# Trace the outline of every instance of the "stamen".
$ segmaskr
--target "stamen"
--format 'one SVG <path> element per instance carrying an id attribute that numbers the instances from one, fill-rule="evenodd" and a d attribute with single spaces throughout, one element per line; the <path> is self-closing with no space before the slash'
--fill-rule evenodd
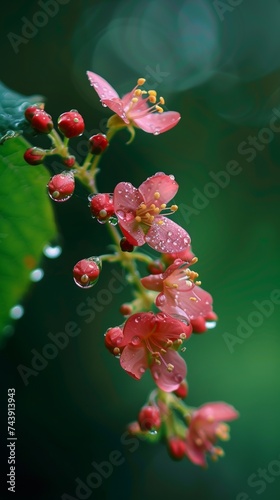
<path id="1" fill-rule="evenodd" d="M 161 365 L 161 361 L 157 358 L 156 357 L 155 362 L 157 365 Z"/>
<path id="2" fill-rule="evenodd" d="M 136 216 L 135 219 L 136 222 L 140 223 L 141 221 L 141 217 L 140 216 Z"/>
<path id="3" fill-rule="evenodd" d="M 156 102 L 156 97 L 152 95 L 150 95 L 148 99 L 150 103 L 155 104 Z"/>
<path id="4" fill-rule="evenodd" d="M 159 113 L 163 113 L 164 111 L 162 107 L 158 105 L 156 105 L 155 108 Z"/>
<path id="5" fill-rule="evenodd" d="M 154 198 L 157 199 L 161 198 L 160 197 L 160 194 L 157 190 L 154 194 Z"/>
<path id="6" fill-rule="evenodd" d="M 180 335 L 180 339 L 185 340 L 186 338 L 186 334 L 185 333 L 181 333 Z"/>
<path id="7" fill-rule="evenodd" d="M 162 220 L 160 220 L 156 222 L 158 223 L 156 224 L 160 225 L 164 225 L 164 221 Z"/>
<path id="8" fill-rule="evenodd" d="M 165 99 L 161 96 L 159 99 L 160 104 L 164 105 L 165 103 Z"/>
<path id="9" fill-rule="evenodd" d="M 157 92 L 154 90 L 149 90 L 148 93 L 151 97 L 152 96 L 156 97 L 157 96 Z"/>
<path id="10" fill-rule="evenodd" d="M 134 93 L 135 96 L 141 96 L 143 92 L 141 89 L 136 89 Z"/>
<path id="11" fill-rule="evenodd" d="M 198 258 L 197 257 L 193 257 L 191 261 L 191 264 L 194 264 L 198 262 Z"/>
<path id="12" fill-rule="evenodd" d="M 167 208 L 166 207 L 166 204 L 161 204 L 160 208 L 163 209 Z"/>
<path id="13" fill-rule="evenodd" d="M 172 372 L 174 368 L 174 365 L 170 363 L 168 364 L 167 365 L 167 370 L 170 372 Z"/>
<path id="14" fill-rule="evenodd" d="M 140 87 L 141 86 L 146 82 L 146 79 L 144 78 L 138 78 L 137 83 Z"/>
<path id="15" fill-rule="evenodd" d="M 197 302 L 197 299 L 194 297 L 190 297 L 189 300 L 196 302 Z"/>
<path id="16" fill-rule="evenodd" d="M 178 206 L 176 205 L 172 205 L 171 208 L 172 211 L 174 212 L 178 210 Z"/>
<path id="17" fill-rule="evenodd" d="M 161 348 L 161 351 L 164 355 L 167 351 L 165 349 Z"/>
<path id="18" fill-rule="evenodd" d="M 116 356 L 120 354 L 120 349 L 117 347 L 116 346 L 113 350 L 113 354 Z"/>
<path id="19" fill-rule="evenodd" d="M 138 102 L 138 98 L 137 97 L 133 97 L 131 100 L 132 103 L 137 103 Z"/>
<path id="20" fill-rule="evenodd" d="M 173 343 L 169 338 L 166 343 L 166 347 L 170 347 L 174 344 Z"/>
<path id="21" fill-rule="evenodd" d="M 194 283 L 198 286 L 202 285 L 201 284 L 201 281 L 197 281 Z"/>

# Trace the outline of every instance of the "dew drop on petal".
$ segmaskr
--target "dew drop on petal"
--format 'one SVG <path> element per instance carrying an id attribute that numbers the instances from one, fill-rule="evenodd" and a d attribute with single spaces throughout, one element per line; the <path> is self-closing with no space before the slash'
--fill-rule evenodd
<path id="1" fill-rule="evenodd" d="M 131 343 L 135 346 L 140 344 L 141 343 L 141 339 L 137 336 L 136 336 L 132 338 Z M 137 321 L 137 320 L 138 319 L 134 320 Z"/>
<path id="2" fill-rule="evenodd" d="M 109 219 L 109 223 L 114 226 L 116 226 L 118 223 L 118 219 L 115 217 L 110 217 Z"/>
<path id="3" fill-rule="evenodd" d="M 43 254 L 47 257 L 52 259 L 60 256 L 62 252 L 62 248 L 58 245 L 51 245 L 47 244 L 43 249 Z"/>
<path id="4" fill-rule="evenodd" d="M 159 297 L 158 296 L 157 303 L 159 306 L 163 306 L 166 302 L 166 297 L 163 295 Z"/>
<path id="5" fill-rule="evenodd" d="M 22 305 L 18 304 L 17 304 L 10 309 L 9 314 L 10 317 L 15 320 L 20 319 L 22 317 L 24 313 L 24 309 Z"/>
<path id="6" fill-rule="evenodd" d="M 139 371 L 141 374 L 145 373 L 145 367 L 143 366 L 142 365 L 139 369 Z"/>
<path id="7" fill-rule="evenodd" d="M 30 273 L 30 280 L 34 282 L 38 282 L 44 277 L 44 273 L 43 269 L 39 268 L 35 269 Z"/>
<path id="8" fill-rule="evenodd" d="M 172 236 L 172 232 L 170 231 L 166 234 L 170 237 Z"/>
<path id="9" fill-rule="evenodd" d="M 171 180 L 175 180 L 175 176 L 173 175 L 169 175 L 169 176 Z"/>

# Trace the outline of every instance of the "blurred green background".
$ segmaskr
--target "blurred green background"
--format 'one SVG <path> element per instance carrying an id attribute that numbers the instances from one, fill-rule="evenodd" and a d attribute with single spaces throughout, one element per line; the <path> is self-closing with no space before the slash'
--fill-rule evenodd
<path id="1" fill-rule="evenodd" d="M 2 9 L 1 25 L 2 82 L 13 90 L 26 95 L 41 94 L 46 96 L 46 110 L 56 119 L 63 112 L 75 108 L 85 117 L 86 137 L 73 141 L 73 152 L 80 158 L 86 154 L 86 139 L 98 130 L 103 132 L 109 112 L 102 108 L 85 75 L 87 69 L 102 75 L 122 94 L 130 90 L 139 76 L 146 77 L 148 84 L 166 97 L 167 108 L 179 111 L 183 117 L 178 127 L 157 138 L 139 131 L 132 145 L 126 146 L 126 131 L 115 138 L 102 161 L 98 182 L 100 190 L 111 192 L 118 181 L 127 180 L 138 186 L 147 176 L 159 171 L 174 174 L 180 186 L 176 202 L 182 206 L 174 218 L 190 232 L 203 286 L 212 294 L 219 321 L 215 329 L 202 336 L 193 336 L 188 343 L 185 358 L 188 365 L 189 403 L 195 406 L 210 401 L 227 401 L 240 411 L 240 419 L 231 425 L 231 441 L 225 444 L 226 457 L 204 471 L 185 461 L 176 464 L 168 456 L 164 446 L 140 443 L 136 451 L 131 443 L 122 439 L 126 423 L 134 420 L 153 384 L 148 374 L 138 383 L 129 377 L 103 347 L 103 334 L 107 328 L 121 323 L 118 307 L 131 297 L 127 285 L 90 321 L 76 312 L 80 304 L 108 287 L 114 268 L 105 265 L 99 283 L 91 291 L 75 288 L 71 274 L 72 266 L 82 258 L 106 252 L 110 242 L 106 230 L 90 218 L 86 191 L 80 186 L 69 202 L 54 206 L 63 252 L 56 260 L 43 258 L 44 278 L 31 286 L 23 302 L 26 311 L 1 349 L 1 418 L 4 497 L 7 468 L 6 439 L 6 395 L 8 387 L 16 387 L 16 422 L 17 440 L 16 498 L 50 500 L 76 498 L 77 477 L 83 482 L 94 469 L 91 463 L 108 461 L 112 450 L 119 450 L 124 460 L 98 488 L 83 492 L 82 498 L 138 500 L 158 497 L 220 500 L 277 500 L 280 494 L 279 399 L 279 304 L 270 305 L 271 313 L 259 313 L 255 302 L 271 301 L 272 291 L 279 290 L 280 112 L 280 2 L 253 0 L 216 2 L 211 0 L 75 1 L 8 2 Z M 48 334 L 63 331 L 69 321 L 75 321 L 81 331 L 37 376 L 30 376 L 26 387 L 16 368 L 21 364 L 31 368 L 32 348 L 40 352 L 49 340 Z M 235 165 L 237 175 L 228 175 L 226 187 L 219 186 L 212 176 L 231 167 Z M 36 27 L 23 32 L 26 19 Z M 13 42 L 10 33 L 23 37 L 24 41 Z M 253 325 L 240 333 L 241 322 Z M 50 172 L 59 170 L 57 164 L 49 163 Z M 43 17 L 37 14 L 48 8 L 50 12 Z"/>

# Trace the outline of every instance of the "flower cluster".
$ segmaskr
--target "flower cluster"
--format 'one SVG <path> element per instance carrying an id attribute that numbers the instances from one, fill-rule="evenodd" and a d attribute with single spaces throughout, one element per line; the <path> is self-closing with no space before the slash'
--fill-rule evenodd
<path id="1" fill-rule="evenodd" d="M 92 218 L 107 227 L 114 243 L 113 253 L 83 258 L 73 267 L 73 279 L 79 287 L 89 289 L 97 283 L 104 262 L 118 262 L 125 268 L 132 291 L 132 301 L 122 305 L 120 309 L 123 319 L 120 324 L 109 328 L 105 334 L 105 346 L 119 362 L 122 369 L 130 376 L 139 381 L 148 369 L 156 387 L 139 413 L 138 420 L 129 425 L 129 432 L 147 439 L 156 435 L 166 441 L 171 458 L 180 459 L 187 456 L 194 464 L 205 467 L 208 453 L 214 460 L 224 452 L 215 445 L 218 438 L 228 439 L 228 426 L 223 422 L 235 419 L 238 415 L 235 409 L 223 402 L 206 404 L 197 409 L 187 406 L 182 400 L 188 396 L 187 367 L 183 354 L 186 350 L 184 343 L 195 333 L 200 334 L 215 326 L 218 317 L 213 310 L 211 294 L 201 288 L 197 272 L 192 268 L 198 261 L 191 248 L 191 240 L 188 232 L 170 217 L 178 210 L 178 205 L 171 203 L 179 188 L 174 176 L 160 171 L 144 180 L 138 188 L 126 181 L 120 181 L 112 192 L 98 193 L 96 182 L 99 161 L 117 131 L 126 127 L 131 135 L 130 142 L 134 137 L 136 128 L 155 135 L 168 131 L 177 125 L 181 115 L 174 111 L 164 111 L 165 99 L 154 90 L 145 89 L 145 78 L 139 78 L 133 90 L 121 98 L 109 83 L 96 73 L 88 72 L 88 78 L 103 104 L 114 112 L 107 122 L 107 135 L 99 133 L 91 137 L 88 142 L 88 153 L 82 165 L 78 164 L 75 157 L 69 152 L 68 141 L 83 134 L 85 125 L 82 116 L 75 110 L 62 113 L 57 120 L 58 132 L 54 128 L 52 117 L 48 115 L 41 104 L 31 106 L 25 110 L 25 117 L 36 134 L 48 134 L 53 147 L 47 150 L 35 147 L 29 148 L 23 157 L 31 165 L 39 165 L 48 155 L 59 155 L 63 164 L 62 171 L 51 178 L 47 187 L 49 196 L 56 202 L 63 202 L 69 199 L 74 192 L 76 179 L 89 189 L 89 211 Z M 146 263 L 147 275 L 140 278 L 138 262 Z M 152 249 L 153 257 L 138 249 L 146 244 Z"/>

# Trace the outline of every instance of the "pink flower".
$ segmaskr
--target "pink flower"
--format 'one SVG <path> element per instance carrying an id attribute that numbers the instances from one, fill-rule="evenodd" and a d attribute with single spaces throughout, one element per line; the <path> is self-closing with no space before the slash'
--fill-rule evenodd
<path id="1" fill-rule="evenodd" d="M 141 279 L 143 286 L 148 289 L 161 292 L 156 298 L 155 303 L 158 308 L 165 313 L 189 322 L 201 316 L 206 317 L 212 310 L 212 299 L 211 295 L 199 286 L 195 284 L 195 279 L 199 275 L 189 269 L 189 263 L 185 262 L 180 259 L 176 259 L 172 265 L 168 267 L 164 273 L 156 275 L 150 275 Z"/>
<path id="2" fill-rule="evenodd" d="M 190 419 L 189 428 L 186 441 L 186 453 L 188 457 L 194 464 L 202 466 L 207 466 L 206 457 L 206 453 L 210 453 L 213 459 L 223 455 L 223 451 L 221 448 L 213 446 L 218 438 L 225 440 L 229 439 L 229 428 L 223 421 L 230 421 L 238 418 L 238 412 L 231 406 L 222 402 L 215 403 L 208 403 L 195 410 Z"/>
<path id="3" fill-rule="evenodd" d="M 160 389 L 169 392 L 176 390 L 179 386 L 186 375 L 186 365 L 184 361 L 175 349 L 180 347 L 183 341 L 191 335 L 191 327 L 165 314 L 161 313 L 155 314 L 150 312 L 146 313 L 138 313 L 129 317 L 124 326 L 123 331 L 123 338 L 119 346 L 122 350 L 120 358 L 120 363 L 123 369 L 131 376 L 136 379 L 140 379 L 148 367 L 150 369 L 154 380 Z"/>
<path id="4" fill-rule="evenodd" d="M 102 104 L 108 107 L 122 119 L 118 124 L 115 122 L 118 126 L 134 126 L 139 128 L 146 132 L 157 135 L 173 128 L 179 121 L 181 117 L 179 113 L 174 111 L 169 111 L 163 112 L 164 99 L 161 96 L 157 104 L 156 97 L 157 93 L 153 90 L 147 91 L 139 89 L 145 82 L 145 78 L 139 78 L 136 86 L 121 99 L 118 94 L 110 84 L 100 76 L 90 71 L 86 72 L 90 82 L 100 98 Z M 154 105 L 149 107 L 148 102 Z"/>
<path id="5" fill-rule="evenodd" d="M 115 187 L 113 200 L 115 213 L 117 217 L 121 231 L 130 243 L 135 246 L 142 246 L 145 242 L 154 249 L 160 252 L 170 252 L 175 249 L 179 251 L 185 251 L 189 246 L 190 242 L 190 238 L 187 232 L 174 222 L 160 213 L 167 210 L 172 213 L 179 208 L 174 204 L 170 208 L 165 205 L 176 195 L 178 189 L 178 185 L 173 176 L 170 176 L 163 173 L 157 173 L 142 183 L 138 189 L 128 182 L 121 182 Z"/>

